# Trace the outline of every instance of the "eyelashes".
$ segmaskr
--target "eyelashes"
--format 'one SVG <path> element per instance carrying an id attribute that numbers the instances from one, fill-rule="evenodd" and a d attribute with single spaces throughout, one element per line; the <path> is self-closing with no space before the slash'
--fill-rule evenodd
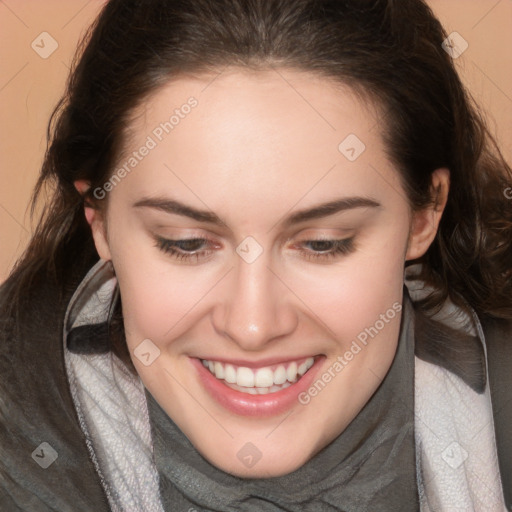
<path id="1" fill-rule="evenodd" d="M 177 239 L 179 240 L 168 239 L 161 237 L 156 237 L 156 246 L 163 252 L 170 255 L 177 260 L 191 260 L 195 259 L 195 261 L 210 256 L 213 251 L 211 250 L 198 250 L 197 248 L 198 242 L 200 246 L 205 243 L 212 243 L 209 239 L 203 238 Z"/>
<path id="2" fill-rule="evenodd" d="M 209 247 L 219 245 L 209 239 L 201 237 L 197 238 L 181 239 L 174 240 L 156 236 L 155 239 L 155 246 L 164 253 L 169 255 L 174 259 L 180 261 L 197 263 L 197 262 L 208 259 L 216 249 L 201 249 L 206 243 Z M 319 239 L 307 240 L 300 242 L 298 251 L 307 261 L 320 262 L 336 260 L 355 251 L 355 237 L 344 239 Z M 310 246 L 310 250 L 304 249 L 304 246 Z"/>
<path id="3" fill-rule="evenodd" d="M 319 244 L 321 248 L 318 252 L 313 249 L 313 252 L 300 249 L 298 250 L 308 259 L 316 259 L 321 258 L 330 259 L 349 254 L 355 250 L 354 236 L 353 238 L 341 239 L 329 239 L 309 240 L 301 243 L 304 245 L 309 245 L 313 247 L 316 245 L 317 249 Z M 333 247 L 329 250 L 325 250 L 325 245 Z"/>

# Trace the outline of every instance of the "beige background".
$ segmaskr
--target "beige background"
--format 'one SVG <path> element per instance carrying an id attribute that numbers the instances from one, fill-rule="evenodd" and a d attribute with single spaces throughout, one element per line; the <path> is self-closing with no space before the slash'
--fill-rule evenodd
<path id="1" fill-rule="evenodd" d="M 40 168 L 46 145 L 46 128 L 50 113 L 63 92 L 70 62 L 78 40 L 88 25 L 96 16 L 104 2 L 97 0 L 17 0 L 0 0 L 0 108 L 3 115 L 0 142 L 0 283 L 4 280 L 29 239 L 31 228 L 27 205 Z M 448 33 L 456 30 L 469 44 L 468 49 L 455 61 L 465 83 L 488 116 L 491 130 L 496 136 L 508 161 L 512 161 L 512 0 L 430 0 L 429 3 L 444 25 Z M 34 41 L 41 46 L 39 35 L 48 32 L 58 44 L 58 48 L 45 60 L 31 46 Z M 49 39 L 45 39 L 44 47 L 49 48 Z"/>

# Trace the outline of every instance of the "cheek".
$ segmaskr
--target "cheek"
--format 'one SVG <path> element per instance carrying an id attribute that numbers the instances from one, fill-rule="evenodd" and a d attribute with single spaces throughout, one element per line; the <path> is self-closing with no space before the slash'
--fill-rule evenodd
<path id="1" fill-rule="evenodd" d="M 179 271 L 163 273 L 158 271 L 155 265 L 151 265 L 151 269 L 143 271 L 136 267 L 126 267 L 122 275 L 118 276 L 123 308 L 128 344 L 132 340 L 148 338 L 152 339 L 156 344 L 161 345 L 166 340 L 177 337 L 188 327 L 188 323 L 194 316 L 193 310 L 194 306 L 208 291 L 208 286 L 199 284 L 199 280 L 187 279 L 187 283 L 181 278 Z"/>
<path id="2" fill-rule="evenodd" d="M 321 275 L 317 274 L 303 285 L 301 296 L 309 298 L 308 305 L 329 328 L 343 345 L 347 344 L 366 328 L 373 325 L 397 302 L 401 303 L 402 299 L 404 276 L 404 257 L 407 235 L 406 227 L 397 226 L 394 230 L 383 231 L 379 237 L 369 237 L 372 241 L 365 244 L 338 267 Z"/>
<path id="3" fill-rule="evenodd" d="M 183 320 L 196 303 L 206 294 L 208 287 L 204 280 L 193 274 L 193 270 L 187 270 L 171 263 L 163 253 L 159 254 L 152 242 L 142 235 L 123 236 L 121 229 L 111 239 L 112 256 L 120 289 L 127 342 L 132 347 L 145 338 L 149 338 L 157 344 L 161 344 L 166 337 L 176 337 L 182 329 Z"/>

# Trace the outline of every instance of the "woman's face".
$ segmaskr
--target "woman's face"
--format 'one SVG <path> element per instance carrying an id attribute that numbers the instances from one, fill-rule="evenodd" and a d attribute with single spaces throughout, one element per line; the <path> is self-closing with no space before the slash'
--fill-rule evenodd
<path id="1" fill-rule="evenodd" d="M 383 124 L 375 109 L 365 106 L 348 90 L 313 75 L 291 70 L 256 72 L 228 69 L 219 75 L 177 79 L 148 99 L 132 121 L 127 153 L 119 160 L 114 177 L 94 196 L 108 196 L 106 223 L 97 215 L 91 219 L 99 256 L 113 261 L 120 288 L 127 341 L 133 362 L 145 386 L 206 460 L 225 471 L 244 477 L 278 476 L 296 470 L 343 431 L 376 390 L 393 361 L 399 333 L 405 260 L 422 254 L 432 239 L 427 223 L 418 223 L 418 236 L 397 171 L 387 159 L 379 132 Z"/>

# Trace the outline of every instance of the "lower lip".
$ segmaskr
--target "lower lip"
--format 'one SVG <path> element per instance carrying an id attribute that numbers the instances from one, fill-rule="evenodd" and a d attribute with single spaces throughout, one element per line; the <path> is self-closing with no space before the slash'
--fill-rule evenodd
<path id="1" fill-rule="evenodd" d="M 273 416 L 285 412 L 293 405 L 298 403 L 298 395 L 308 389 L 313 381 L 324 359 L 324 355 L 316 358 L 312 367 L 294 384 L 282 390 L 276 392 L 263 395 L 253 395 L 235 390 L 227 386 L 220 380 L 215 377 L 202 363 L 200 359 L 196 358 L 190 358 L 198 373 L 199 378 L 207 392 L 221 405 L 235 414 L 246 416 Z"/>

